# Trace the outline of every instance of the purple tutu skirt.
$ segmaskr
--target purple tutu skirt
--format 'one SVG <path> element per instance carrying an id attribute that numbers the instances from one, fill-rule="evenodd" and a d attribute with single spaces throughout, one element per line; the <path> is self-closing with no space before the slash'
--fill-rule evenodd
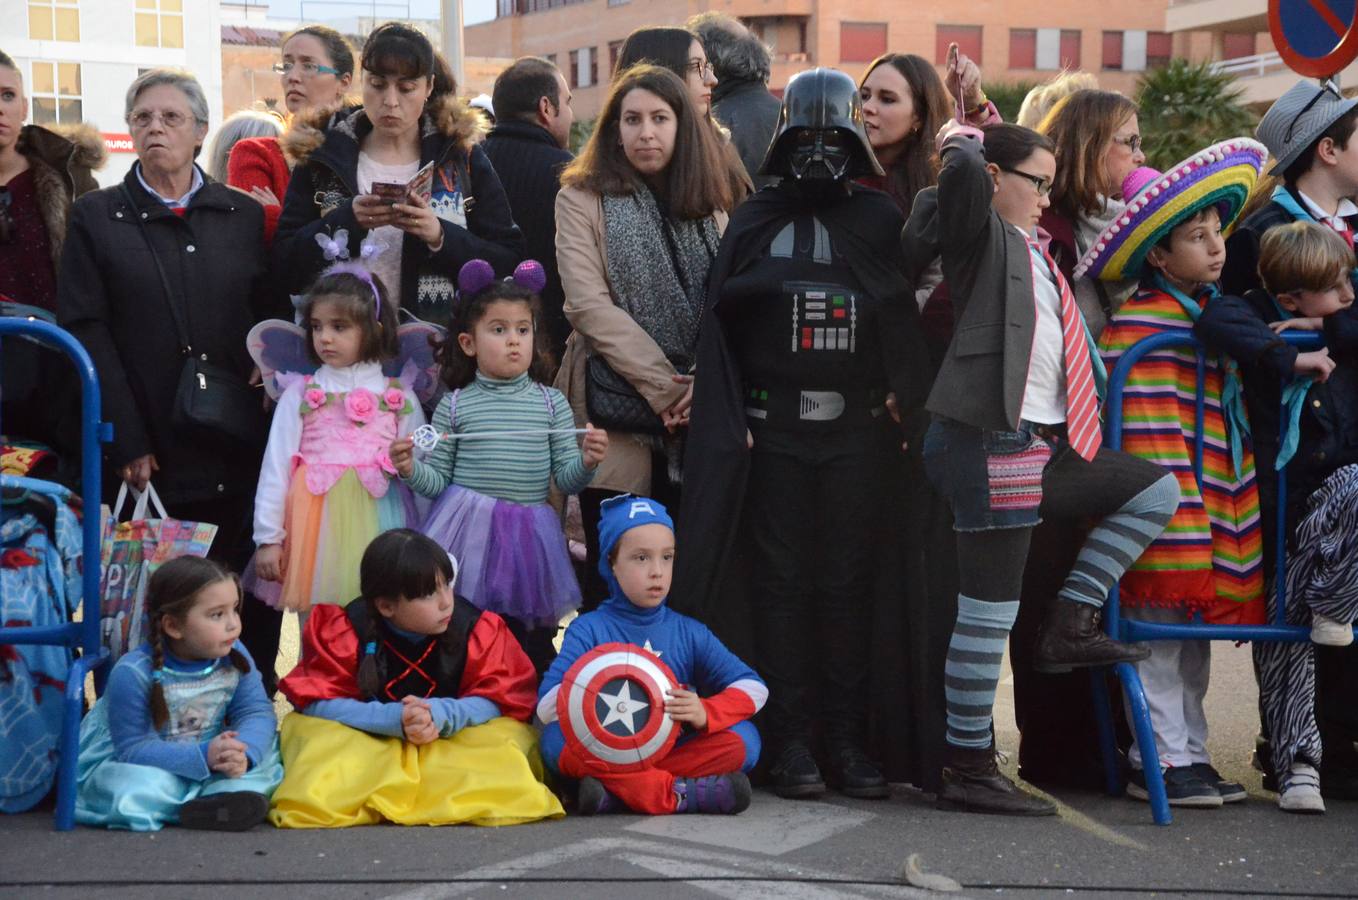
<path id="1" fill-rule="evenodd" d="M 478 607 L 535 627 L 556 625 L 564 615 L 580 606 L 581 596 L 557 512 L 546 503 L 527 505 L 494 498 L 457 485 L 450 485 L 435 502 L 421 530 L 456 556 L 459 566 L 455 591 Z"/>

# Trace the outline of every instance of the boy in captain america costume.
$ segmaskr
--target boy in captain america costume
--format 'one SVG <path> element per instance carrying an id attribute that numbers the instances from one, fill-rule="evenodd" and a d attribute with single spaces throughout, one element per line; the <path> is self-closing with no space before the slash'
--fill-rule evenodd
<path id="1" fill-rule="evenodd" d="M 757 674 L 731 652 L 702 624 L 665 606 L 671 580 L 675 547 L 673 523 L 665 507 L 652 499 L 623 494 L 605 501 L 601 508 L 599 569 L 611 593 L 598 609 L 574 620 L 565 633 L 560 654 L 546 673 L 539 690 L 538 717 L 544 726 L 540 748 L 547 766 L 558 774 L 580 779 L 577 813 L 591 815 L 628 809 L 643 814 L 698 813 L 737 814 L 750 804 L 750 786 L 745 774 L 756 764 L 762 743 L 750 719 L 763 705 L 769 692 Z M 686 732 L 668 754 L 652 756 L 641 770 L 621 771 L 586 748 L 557 721 L 557 704 L 563 678 L 579 658 L 598 646 L 613 643 L 632 644 L 660 657 L 682 686 L 669 692 L 664 712 Z"/>

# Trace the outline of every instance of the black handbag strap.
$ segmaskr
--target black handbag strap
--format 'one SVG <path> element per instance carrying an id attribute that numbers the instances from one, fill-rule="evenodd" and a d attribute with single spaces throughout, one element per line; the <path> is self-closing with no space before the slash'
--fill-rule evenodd
<path id="1" fill-rule="evenodd" d="M 179 338 L 182 353 L 186 356 L 192 355 L 193 350 L 187 326 L 181 317 L 180 311 L 175 301 L 168 279 L 145 224 L 144 218 L 125 182 L 121 188 L 150 253 L 161 282 L 166 302 Z"/>

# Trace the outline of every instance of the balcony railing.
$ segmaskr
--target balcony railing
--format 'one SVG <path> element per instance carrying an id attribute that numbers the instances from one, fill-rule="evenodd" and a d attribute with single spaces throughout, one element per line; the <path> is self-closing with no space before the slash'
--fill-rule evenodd
<path id="1" fill-rule="evenodd" d="M 1212 65 L 1212 70 L 1217 73 L 1231 74 L 1238 78 L 1248 78 L 1261 77 L 1287 67 L 1277 52 L 1267 53 L 1218 61 Z"/>

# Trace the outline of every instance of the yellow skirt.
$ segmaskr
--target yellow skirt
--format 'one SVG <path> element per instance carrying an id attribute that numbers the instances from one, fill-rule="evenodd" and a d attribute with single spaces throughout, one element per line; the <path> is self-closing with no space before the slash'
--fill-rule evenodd
<path id="1" fill-rule="evenodd" d="M 329 720 L 293 712 L 281 724 L 281 748 L 285 774 L 272 799 L 270 821 L 279 828 L 334 828 L 390 822 L 409 825 L 473 824 L 487 826 L 513 825 L 565 815 L 557 798 L 543 782 L 544 773 L 534 728 L 504 716 L 422 746 L 414 746 L 398 738 L 369 734 Z"/>

